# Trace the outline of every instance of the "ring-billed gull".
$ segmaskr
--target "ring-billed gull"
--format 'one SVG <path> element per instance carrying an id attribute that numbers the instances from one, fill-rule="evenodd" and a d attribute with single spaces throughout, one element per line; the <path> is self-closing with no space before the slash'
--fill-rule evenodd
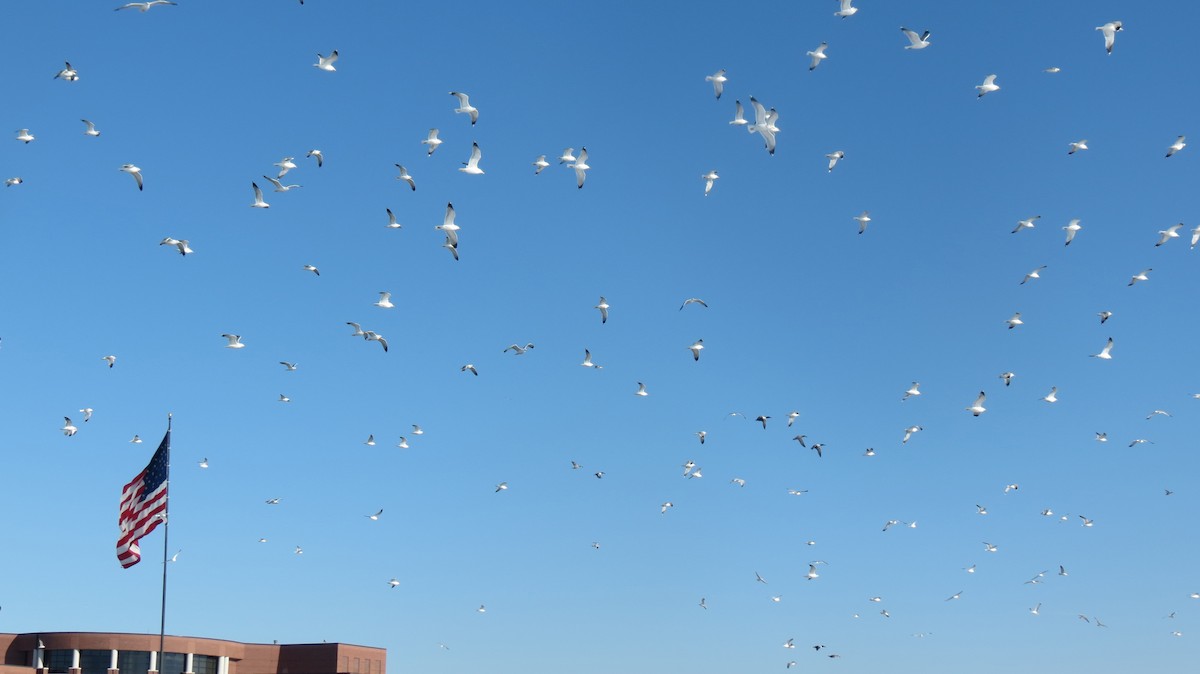
<path id="1" fill-rule="evenodd" d="M 910 45 L 903 47 L 906 49 L 911 49 L 918 50 L 930 46 L 929 38 L 931 34 L 927 29 L 923 34 L 919 35 L 914 31 L 901 26 L 902 31 L 910 41 Z"/>

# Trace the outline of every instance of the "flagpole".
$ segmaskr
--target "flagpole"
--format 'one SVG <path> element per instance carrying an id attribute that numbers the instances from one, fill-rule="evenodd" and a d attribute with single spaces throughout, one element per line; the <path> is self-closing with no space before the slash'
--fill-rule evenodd
<path id="1" fill-rule="evenodd" d="M 166 484 L 167 482 L 166 499 L 164 506 L 164 531 L 162 585 L 160 620 L 160 639 L 156 666 L 158 672 L 162 673 L 164 664 L 163 660 L 164 656 L 167 578 L 168 556 L 169 511 L 170 451 L 170 437 L 173 414 L 168 412 Z"/>

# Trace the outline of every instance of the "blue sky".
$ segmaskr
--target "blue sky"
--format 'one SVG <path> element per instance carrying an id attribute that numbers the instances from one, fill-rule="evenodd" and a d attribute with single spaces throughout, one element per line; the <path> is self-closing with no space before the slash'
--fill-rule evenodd
<path id="1" fill-rule="evenodd" d="M 174 412 L 170 597 L 168 632 L 249 641 L 347 641 L 387 647 L 391 671 L 772 671 L 795 659 L 801 668 L 932 672 L 1181 667 L 1200 628 L 1192 530 L 1197 378 L 1194 227 L 1197 150 L 1162 156 L 1193 121 L 1198 96 L 1181 82 L 1200 55 L 1188 31 L 1200 12 L 1111 2 L 1011 3 L 859 2 L 857 15 L 838 20 L 834 0 L 756 6 L 539 3 L 229 2 L 184 1 L 143 14 L 91 3 L 27 4 L 0 31 L 9 53 L 0 130 L 31 129 L 34 143 L 0 139 L 0 177 L 26 181 L 0 191 L 0 470 L 11 551 L 1 562 L 0 631 L 157 631 L 161 529 L 143 541 L 144 562 L 122 571 L 113 554 L 120 487 L 144 466 Z M 728 120 L 752 96 L 780 112 L 777 154 Z M 251 186 L 287 155 L 300 164 L 284 181 L 304 185 L 251 210 Z M 461 261 L 453 261 L 436 229 L 449 201 L 458 213 Z M 585 188 L 556 159 L 565 147 L 589 149 Z M 929 49 L 909 51 L 899 26 L 933 31 Z M 474 129 L 447 91 L 466 91 L 481 115 Z M 458 173 L 474 141 L 482 147 L 484 176 Z M 387 337 L 390 351 L 351 335 L 350 320 Z M 1094 26 L 1124 21 L 1111 56 Z M 730 78 L 719 102 L 704 77 L 724 67 Z M 825 41 L 829 58 L 811 73 L 805 53 Z M 1182 221 L 1184 236 L 1157 248 L 1158 231 Z M 434 126 L 445 143 L 429 158 L 420 142 Z M 799 432 L 825 445 L 823 459 L 790 439 Z M 974 87 L 994 72 L 1001 89 L 978 100 Z M 158 241 L 187 238 L 195 253 L 183 258 Z M 51 79 L 66 59 L 80 72 L 77 83 Z M 143 168 L 145 191 L 117 169 L 127 162 Z M 976 419 L 964 410 L 983 389 L 988 412 Z M 1068 248 L 1061 228 L 1076 217 L 1084 228 Z M 310 65 L 336 48 L 336 73 Z M 715 168 L 721 177 L 707 198 L 700 175 Z M 396 180 L 396 162 L 410 169 L 417 191 Z M 82 428 L 70 439 L 57 430 L 65 414 Z M 605 325 L 593 307 L 602 294 L 613 308 Z M 245 349 L 225 349 L 221 333 L 241 334 Z M 861 237 L 852 218 L 866 209 L 873 221 Z M 530 162 L 543 153 L 553 165 L 535 177 Z M 1089 359 L 1113 337 L 1112 361 Z M 1011 234 L 1018 220 L 1037 215 L 1036 228 Z M 80 117 L 95 121 L 101 137 L 85 137 Z M 521 357 L 502 350 L 529 341 L 537 347 Z M 683 478 L 685 461 L 702 467 L 702 479 Z M 707 348 L 695 363 L 686 348 L 699 338 Z M 1068 143 L 1083 139 L 1091 149 L 1067 156 Z M 371 306 L 386 289 L 397 308 Z M 579 367 L 587 348 L 602 371 Z M 847 154 L 831 173 L 824 154 Z M 923 395 L 900 401 L 913 380 Z M 389 207 L 404 227 L 385 228 Z M 324 168 L 303 154 L 322 149 Z M 1150 281 L 1126 286 L 1145 267 Z"/>

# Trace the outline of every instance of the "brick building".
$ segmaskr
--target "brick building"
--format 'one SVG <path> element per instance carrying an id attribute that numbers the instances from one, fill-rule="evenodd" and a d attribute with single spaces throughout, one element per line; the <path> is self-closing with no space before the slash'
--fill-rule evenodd
<path id="1" fill-rule="evenodd" d="M 0 634 L 0 674 L 386 674 L 386 649 L 336 643 L 300 644 L 255 644 L 194 637 L 166 636 L 162 663 L 158 662 L 159 635 L 145 634 L 67 632 Z"/>

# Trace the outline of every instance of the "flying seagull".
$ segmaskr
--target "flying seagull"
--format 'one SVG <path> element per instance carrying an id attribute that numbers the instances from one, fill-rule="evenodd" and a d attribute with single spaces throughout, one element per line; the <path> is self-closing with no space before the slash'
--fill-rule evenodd
<path id="1" fill-rule="evenodd" d="M 839 0 L 840 4 L 840 8 L 834 15 L 843 19 L 853 15 L 858 11 L 858 8 L 852 6 L 852 0 Z"/>
<path id="2" fill-rule="evenodd" d="M 389 350 L 385 337 L 370 330 L 364 332 L 363 336 L 366 341 L 376 341 L 380 343 L 385 353 Z"/>
<path id="3" fill-rule="evenodd" d="M 307 264 L 303 266 L 303 270 L 312 272 L 314 275 L 319 276 L 320 274 L 319 269 L 313 265 Z"/>
<path id="4" fill-rule="evenodd" d="M 1144 270 L 1133 276 L 1127 286 L 1132 286 L 1140 281 L 1147 281 L 1148 279 L 1147 273 L 1153 271 L 1151 267 Z"/>
<path id="5" fill-rule="evenodd" d="M 277 174 L 276 178 L 281 178 L 291 170 L 297 168 L 297 166 L 294 162 L 294 157 L 283 157 L 279 162 L 274 163 L 273 165 L 280 168 L 280 170 Z"/>
<path id="6" fill-rule="evenodd" d="M 132 175 L 137 183 L 139 191 L 143 190 L 143 179 L 140 168 L 132 164 L 124 164 L 119 170 Z"/>
<path id="7" fill-rule="evenodd" d="M 694 361 L 698 361 L 700 356 L 700 351 L 704 349 L 703 343 L 703 339 L 698 339 L 690 346 L 687 348 L 691 351 L 694 358 Z M 764 426 L 765 428 L 765 421 Z"/>
<path id="8" fill-rule="evenodd" d="M 402 224 L 398 222 L 393 212 L 389 208 L 385 208 L 388 215 L 388 222 L 386 227 L 396 229 L 402 228 Z"/>
<path id="9" fill-rule="evenodd" d="M 1043 265 L 1027 273 L 1019 285 L 1023 285 L 1030 280 L 1036 279 L 1040 279 L 1040 271 L 1044 270 L 1047 266 Z"/>
<path id="10" fill-rule="evenodd" d="M 827 169 L 829 173 L 833 171 L 839 160 L 843 159 L 845 155 L 844 151 L 839 150 L 825 155 L 829 160 Z"/>
<path id="11" fill-rule="evenodd" d="M 704 195 L 708 196 L 712 189 L 715 181 L 720 177 L 715 169 L 714 169 L 701 176 L 701 179 L 705 181 Z"/>
<path id="12" fill-rule="evenodd" d="M 919 389 L 921 383 L 914 381 L 909 389 L 905 391 L 902 401 L 906 400 L 910 397 L 913 397 L 921 395 L 921 391 Z"/>
<path id="13" fill-rule="evenodd" d="M 825 52 L 828 46 L 826 42 L 822 42 L 818 47 L 811 51 L 806 52 L 807 56 L 811 57 L 810 71 L 815 70 L 821 62 L 827 58 Z"/>
<path id="14" fill-rule="evenodd" d="M 610 306 L 607 302 L 604 296 L 600 296 L 598 304 L 594 308 L 600 311 L 602 319 L 602 324 L 606 323 Z"/>
<path id="15" fill-rule="evenodd" d="M 251 207 L 258 208 L 268 208 L 271 206 L 263 200 L 263 193 L 256 183 L 252 182 L 252 187 L 254 191 L 255 200 Z"/>
<path id="16" fill-rule="evenodd" d="M 427 156 L 431 156 L 434 152 L 444 141 L 438 138 L 439 129 L 435 128 L 431 128 L 428 133 L 428 137 L 420 142 L 428 146 Z"/>
<path id="17" fill-rule="evenodd" d="M 690 304 L 699 304 L 704 307 L 709 308 L 706 302 L 699 298 L 689 298 L 684 301 L 680 308 L 680 312 L 685 307 Z"/>
<path id="18" fill-rule="evenodd" d="M 479 162 L 481 159 L 481 151 L 477 143 L 473 143 L 472 147 L 472 151 L 468 161 L 464 163 L 463 167 L 457 170 L 472 175 L 483 175 L 484 171 L 478 167 Z"/>
<path id="19" fill-rule="evenodd" d="M 18 129 L 16 139 L 23 142 L 27 144 L 31 142 L 37 138 L 30 133 L 28 129 Z"/>
<path id="20" fill-rule="evenodd" d="M 592 168 L 587 164 L 588 154 L 586 148 L 581 148 L 580 154 L 573 164 L 568 165 L 568 168 L 574 169 L 577 179 L 577 185 L 580 189 L 583 187 L 586 176 L 586 171 Z"/>
<path id="21" fill-rule="evenodd" d="M 991 74 L 987 76 L 982 84 L 975 87 L 979 91 L 977 98 L 981 98 L 985 95 L 1000 89 L 999 85 L 995 84 L 996 74 Z"/>
<path id="22" fill-rule="evenodd" d="M 1079 223 L 1081 219 L 1071 219 L 1067 225 L 1062 228 L 1067 232 L 1065 246 L 1070 244 L 1074 239 L 1078 231 L 1082 229 Z"/>
<path id="23" fill-rule="evenodd" d="M 595 368 L 596 370 L 603 369 L 602 365 L 597 365 L 592 362 L 592 356 L 589 349 L 585 349 L 585 359 L 580 365 L 584 367 Z"/>
<path id="24" fill-rule="evenodd" d="M 101 358 L 108 363 L 108 367 L 113 368 L 118 357 L 114 355 L 108 355 Z"/>
<path id="25" fill-rule="evenodd" d="M 147 2 L 131 2 L 118 7 L 113 11 L 118 11 L 124 9 L 137 9 L 144 13 L 154 6 L 159 5 L 177 5 L 177 3 L 170 0 L 151 0 Z"/>
<path id="26" fill-rule="evenodd" d="M 165 237 L 160 243 L 159 245 L 164 245 L 175 246 L 181 255 L 186 256 L 186 255 L 194 252 L 189 246 L 189 240 L 178 240 L 171 237 Z"/>
<path id="27" fill-rule="evenodd" d="M 319 169 L 323 166 L 323 154 L 321 150 L 317 149 L 313 149 L 306 153 L 306 158 L 316 158 Z"/>
<path id="28" fill-rule="evenodd" d="M 1078 151 L 1083 150 L 1088 150 L 1087 141 L 1086 139 L 1082 139 L 1082 140 L 1074 142 L 1069 143 L 1069 148 L 1068 155 L 1072 155 Z"/>
<path id="29" fill-rule="evenodd" d="M 920 426 L 910 426 L 904 430 L 904 436 L 902 440 L 902 444 L 906 444 L 911 437 L 916 433 L 924 429 Z"/>
<path id="30" fill-rule="evenodd" d="M 1114 21 L 1095 28 L 1095 30 L 1102 31 L 1105 43 L 1106 53 L 1111 55 L 1115 40 L 1115 34 L 1123 29 L 1123 25 L 1121 21 Z"/>
<path id="31" fill-rule="evenodd" d="M 1041 218 L 1040 214 L 1027 219 L 1018 221 L 1016 228 L 1012 232 L 1014 234 L 1024 229 L 1031 229 L 1035 227 L 1035 221 Z"/>
<path id="32" fill-rule="evenodd" d="M 719 100 L 723 92 L 723 86 L 726 81 L 727 83 L 726 71 L 725 69 L 721 69 L 712 75 L 706 76 L 704 80 L 712 83 L 716 99 Z"/>
<path id="33" fill-rule="evenodd" d="M 62 79 L 69 82 L 79 81 L 78 71 L 74 69 L 69 62 L 65 62 L 64 68 L 56 73 L 53 79 Z"/>
<path id="34" fill-rule="evenodd" d="M 220 335 L 228 340 L 225 348 L 238 349 L 244 348 L 245 345 L 240 342 L 241 336 L 225 333 Z"/>
<path id="35" fill-rule="evenodd" d="M 535 175 L 541 174 L 542 170 L 550 165 L 546 160 L 546 155 L 542 154 L 544 155 L 539 155 L 537 159 L 532 164 L 535 168 Z"/>
<path id="36" fill-rule="evenodd" d="M 297 184 L 285 185 L 278 179 L 264 175 L 263 177 L 275 186 L 274 192 L 287 192 L 295 188 L 300 188 L 303 186 Z"/>
<path id="37" fill-rule="evenodd" d="M 739 126 L 744 126 L 750 123 L 744 118 L 744 109 L 740 101 L 735 101 L 735 118 L 729 122 L 730 125 Z"/>
<path id="38" fill-rule="evenodd" d="M 1179 234 L 1178 231 L 1184 226 L 1183 223 L 1179 223 L 1171 226 L 1165 230 L 1159 230 L 1158 233 L 1161 237 L 1155 245 L 1156 247 L 1161 246 L 1172 238 L 1179 238 Z"/>
<path id="39" fill-rule="evenodd" d="M 986 399 L 986 394 L 982 390 L 979 395 L 972 405 L 966 409 L 972 412 L 973 416 L 978 417 L 987 410 L 983 405 Z"/>
<path id="40" fill-rule="evenodd" d="M 1106 360 L 1110 360 L 1112 358 L 1111 353 L 1113 346 L 1113 339 L 1109 337 L 1105 346 L 1100 353 L 1090 355 L 1094 357 Z"/>
<path id="41" fill-rule="evenodd" d="M 869 211 L 864 211 L 859 215 L 853 218 L 859 225 L 858 234 L 864 233 L 871 219 L 869 216 Z"/>
<path id="42" fill-rule="evenodd" d="M 1173 144 L 1169 146 L 1167 154 L 1165 156 L 1169 158 L 1174 154 L 1182 150 L 1186 145 L 1184 135 L 1180 135 Z"/>
<path id="43" fill-rule="evenodd" d="M 339 58 L 339 54 L 337 50 L 333 50 L 330 55 L 327 57 L 317 53 L 318 62 L 312 66 L 324 71 L 331 72 L 337 71 L 333 65 Z"/>
<path id="44" fill-rule="evenodd" d="M 477 122 L 479 113 L 477 109 L 470 105 L 469 98 L 467 94 L 453 91 L 448 94 L 458 98 L 459 102 L 459 107 L 454 110 L 455 113 L 464 113 L 470 115 L 471 125 L 474 126 Z"/>
<path id="45" fill-rule="evenodd" d="M 412 191 L 416 191 L 415 182 L 405 167 L 399 164 L 394 164 L 399 171 L 399 174 L 396 178 L 396 180 L 402 180 L 408 183 Z"/>
<path id="46" fill-rule="evenodd" d="M 768 121 L 768 113 L 764 106 L 752 95 L 750 101 L 755 113 L 755 122 L 747 126 L 748 133 L 757 133 L 763 138 L 765 147 L 770 155 L 774 155 L 776 144 L 775 131 L 772 126 Z"/>
<path id="47" fill-rule="evenodd" d="M 465 372 L 470 371 L 473 375 L 478 376 L 478 373 L 476 368 L 473 364 L 470 363 L 463 365 L 460 369 L 461 372 Z"/>
<path id="48" fill-rule="evenodd" d="M 901 26 L 901 29 L 911 43 L 903 48 L 908 49 L 912 49 L 917 50 L 926 48 L 930 45 L 929 38 L 931 34 L 927 29 L 923 34 L 919 35 L 914 31 Z"/>

